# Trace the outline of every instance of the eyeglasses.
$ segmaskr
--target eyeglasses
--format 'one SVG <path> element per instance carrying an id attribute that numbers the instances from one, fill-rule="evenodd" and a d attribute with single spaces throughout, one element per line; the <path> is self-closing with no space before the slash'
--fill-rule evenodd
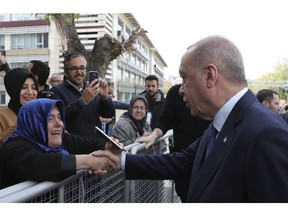
<path id="1" fill-rule="evenodd" d="M 110 97 L 114 98 L 115 96 L 114 97 L 113 93 L 108 93 L 108 97 Z"/>
<path id="2" fill-rule="evenodd" d="M 59 83 L 63 81 L 64 80 L 56 79 L 51 79 L 50 82 L 55 82 Z"/>
<path id="3" fill-rule="evenodd" d="M 72 67 L 65 69 L 75 73 L 76 71 L 77 73 L 79 69 L 80 72 L 85 72 L 87 68 L 83 66 L 79 67 L 79 68 L 75 66 L 73 67 Z"/>
<path id="4" fill-rule="evenodd" d="M 136 110 L 140 109 L 141 110 L 146 110 L 146 107 L 144 106 L 133 106 L 132 108 Z"/>

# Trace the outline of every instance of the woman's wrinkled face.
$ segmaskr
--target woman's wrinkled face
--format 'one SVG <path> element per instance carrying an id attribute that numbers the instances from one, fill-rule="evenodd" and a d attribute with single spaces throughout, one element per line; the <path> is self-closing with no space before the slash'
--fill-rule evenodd
<path id="1" fill-rule="evenodd" d="M 37 91 L 36 84 L 32 78 L 27 78 L 24 83 L 20 92 L 20 104 L 23 105 L 28 102 L 37 98 L 38 93 Z"/>
<path id="2" fill-rule="evenodd" d="M 132 108 L 132 115 L 135 119 L 139 121 L 143 119 L 146 115 L 147 109 L 143 100 L 139 99 L 135 101 Z"/>
<path id="3" fill-rule="evenodd" d="M 61 145 L 62 143 L 62 136 L 64 124 L 61 118 L 61 114 L 58 108 L 59 107 L 54 107 L 49 118 L 48 123 L 48 127 L 47 125 L 48 131 L 48 146 L 54 148 L 55 148 Z"/>

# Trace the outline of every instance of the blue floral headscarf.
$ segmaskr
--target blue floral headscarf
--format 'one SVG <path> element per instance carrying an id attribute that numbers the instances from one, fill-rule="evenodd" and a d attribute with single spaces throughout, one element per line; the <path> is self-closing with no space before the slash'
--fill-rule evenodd
<path id="1" fill-rule="evenodd" d="M 62 101 L 58 100 L 54 100 L 45 98 L 40 99 L 32 100 L 23 105 L 20 109 L 17 118 L 17 127 L 14 131 L 12 136 L 6 139 L 4 142 L 5 143 L 9 140 L 17 137 L 21 137 L 28 140 L 32 142 L 40 148 L 46 153 L 51 153 L 70 154 L 60 146 L 53 148 L 48 146 L 48 131 L 47 127 L 49 118 L 54 107 L 57 106 L 60 112 L 61 116 L 64 126 L 63 131 L 65 131 L 64 105 Z M 64 134 L 62 133 L 62 139 Z"/>

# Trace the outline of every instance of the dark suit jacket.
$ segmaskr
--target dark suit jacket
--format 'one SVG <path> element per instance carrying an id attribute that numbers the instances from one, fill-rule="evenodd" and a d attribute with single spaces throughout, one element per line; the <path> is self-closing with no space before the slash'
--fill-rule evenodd
<path id="1" fill-rule="evenodd" d="M 187 202 L 288 202 L 288 130 L 287 123 L 280 117 L 258 102 L 253 93 L 249 90 L 237 103 L 231 112 L 222 128 L 208 157 L 204 162 L 205 151 L 208 138 L 208 131 L 205 131 L 202 138 L 196 141 L 183 151 L 164 155 L 131 155 L 127 154 L 126 159 L 125 173 L 127 179 L 169 179 L 186 178 L 190 176 L 190 183 Z"/>

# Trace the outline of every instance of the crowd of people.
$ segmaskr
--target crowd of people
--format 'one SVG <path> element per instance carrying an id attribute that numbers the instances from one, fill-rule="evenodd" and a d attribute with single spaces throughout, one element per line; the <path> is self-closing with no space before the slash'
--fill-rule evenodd
<path id="1" fill-rule="evenodd" d="M 87 83 L 87 61 L 81 53 L 75 52 L 69 53 L 64 60 L 64 73 L 50 75 L 50 66 L 40 61 L 30 61 L 25 68 L 11 68 L 0 55 L 0 70 L 5 70 L 4 84 L 10 99 L 7 107 L 0 108 L 0 183 L 1 189 L 26 180 L 39 181 L 58 181 L 76 173 L 79 169 L 87 169 L 90 174 L 102 175 L 115 170 L 124 170 L 126 179 L 170 179 L 175 181 L 175 190 L 183 202 L 288 202 L 288 128 L 283 116 L 278 115 L 279 103 L 279 95 L 275 91 L 264 89 L 255 94 L 248 89 L 242 56 L 239 50 L 232 41 L 220 36 L 208 36 L 188 47 L 181 60 L 179 68 L 182 83 L 171 87 L 166 96 L 160 89 L 157 76 L 151 74 L 145 78 L 145 91 L 132 97 L 129 104 L 114 99 L 114 84 L 102 78 Z M 145 143 L 147 149 L 160 137 L 164 135 L 169 129 L 173 129 L 174 142 L 169 146 L 170 154 L 145 154 L 133 155 L 116 149 L 95 131 L 95 126 L 101 128 L 118 143 L 124 147 L 132 143 Z M 115 109 L 127 110 L 115 122 Z M 211 135 L 211 131 L 215 132 L 215 137 Z"/>

